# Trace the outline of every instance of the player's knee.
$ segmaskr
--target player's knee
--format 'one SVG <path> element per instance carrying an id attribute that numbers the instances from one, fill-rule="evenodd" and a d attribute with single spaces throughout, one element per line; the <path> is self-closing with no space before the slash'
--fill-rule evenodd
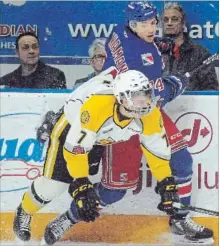
<path id="1" fill-rule="evenodd" d="M 31 191 L 35 197 L 36 197 L 40 200 L 45 201 L 50 201 L 56 197 L 57 197 L 63 193 L 68 187 L 69 185 L 65 183 L 50 179 L 47 178 L 43 176 L 40 177 L 34 181 L 32 186 Z"/>
<path id="2" fill-rule="evenodd" d="M 100 204 L 103 206 L 109 205 L 119 201 L 125 196 L 126 192 L 126 190 L 117 189 L 108 189 L 104 187 L 101 183 L 97 183 L 93 185 L 96 191 L 99 196 L 100 200 Z"/>
<path id="3" fill-rule="evenodd" d="M 170 164 L 173 175 L 177 177 L 186 177 L 192 175 L 193 172 L 192 169 L 193 160 L 191 155 L 187 149 L 187 148 L 183 149 L 182 149 L 176 152 L 171 155 L 171 159 Z"/>

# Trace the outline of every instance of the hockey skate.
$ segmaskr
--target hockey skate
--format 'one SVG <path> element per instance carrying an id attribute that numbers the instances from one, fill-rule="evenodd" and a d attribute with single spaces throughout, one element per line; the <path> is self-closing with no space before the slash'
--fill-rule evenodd
<path id="1" fill-rule="evenodd" d="M 44 244 L 52 245 L 56 242 L 62 237 L 64 236 L 64 234 L 76 223 L 73 223 L 70 219 L 68 215 L 68 211 L 56 218 L 48 224 L 45 230 L 44 237 L 41 242 L 41 245 L 46 245 Z"/>
<path id="2" fill-rule="evenodd" d="M 22 209 L 21 205 L 21 203 L 17 209 L 13 224 L 13 228 L 14 232 L 19 239 L 23 241 L 27 241 L 30 240 L 31 236 L 31 232 L 30 225 L 32 217 L 32 216 L 28 214 Z"/>
<path id="3" fill-rule="evenodd" d="M 196 243 L 206 245 L 211 245 L 214 243 L 213 236 L 213 231 L 198 224 L 192 220 L 188 214 L 185 218 L 180 219 L 173 217 L 170 218 L 169 224 L 171 228 L 172 233 L 179 235 L 184 235 L 184 238 L 190 242 L 191 240 L 191 243 Z"/>

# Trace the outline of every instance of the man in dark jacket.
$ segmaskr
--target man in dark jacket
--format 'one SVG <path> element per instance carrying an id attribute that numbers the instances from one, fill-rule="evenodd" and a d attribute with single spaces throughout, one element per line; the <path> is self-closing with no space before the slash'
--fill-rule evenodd
<path id="1" fill-rule="evenodd" d="M 164 37 L 168 37 L 174 40 L 174 44 L 170 50 L 166 50 L 163 54 L 164 64 L 165 62 L 165 67 L 164 74 L 170 74 L 176 70 L 183 72 L 183 73 L 191 71 L 199 66 L 204 60 L 210 56 L 210 54 L 208 50 L 202 46 L 192 41 L 192 40 L 185 31 L 186 27 L 186 18 L 185 13 L 183 7 L 176 3 L 171 2 L 166 4 L 165 3 L 164 11 L 162 17 L 162 21 Z M 214 64 L 210 64 L 210 65 L 200 70 L 193 75 L 190 80 L 187 90 L 191 91 L 212 90 L 218 90 L 219 86 L 217 76 L 215 70 Z"/>
<path id="2" fill-rule="evenodd" d="M 16 42 L 16 53 L 20 60 L 21 64 L 17 69 L 10 73 L 0 78 L 0 87 L 19 88 L 44 89 L 66 89 L 66 81 L 64 73 L 60 70 L 56 68 L 46 65 L 42 62 L 39 59 L 40 50 L 39 45 L 39 39 L 34 33 L 30 32 L 25 33 L 21 34 L 17 37 Z"/>

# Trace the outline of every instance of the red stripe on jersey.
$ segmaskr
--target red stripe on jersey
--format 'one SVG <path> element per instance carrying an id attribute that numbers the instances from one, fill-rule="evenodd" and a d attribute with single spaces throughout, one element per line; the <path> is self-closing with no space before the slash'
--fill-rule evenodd
<path id="1" fill-rule="evenodd" d="M 181 187 L 178 188 L 178 194 L 180 195 L 184 195 L 190 193 L 191 193 L 192 189 L 192 184 L 190 183 L 189 185 Z"/>
<path id="2" fill-rule="evenodd" d="M 181 143 L 174 146 L 171 146 L 171 151 L 173 152 L 184 148 L 188 147 L 187 142 L 183 141 L 185 142 L 181 142 Z"/>

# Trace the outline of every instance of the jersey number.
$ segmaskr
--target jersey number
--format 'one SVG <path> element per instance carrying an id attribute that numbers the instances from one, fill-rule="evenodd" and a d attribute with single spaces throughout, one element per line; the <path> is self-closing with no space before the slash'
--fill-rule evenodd
<path id="1" fill-rule="evenodd" d="M 84 131 L 79 132 L 82 134 L 82 135 L 78 141 L 77 143 L 80 144 L 85 137 L 86 137 L 87 133 Z"/>
<path id="2" fill-rule="evenodd" d="M 166 134 L 165 134 L 161 137 L 164 139 L 165 137 L 167 147 L 169 147 L 169 144 L 168 139 Z"/>
<path id="3" fill-rule="evenodd" d="M 164 90 L 164 85 L 161 78 L 158 78 L 155 83 L 155 89 L 158 89 L 159 92 L 163 90 Z"/>

